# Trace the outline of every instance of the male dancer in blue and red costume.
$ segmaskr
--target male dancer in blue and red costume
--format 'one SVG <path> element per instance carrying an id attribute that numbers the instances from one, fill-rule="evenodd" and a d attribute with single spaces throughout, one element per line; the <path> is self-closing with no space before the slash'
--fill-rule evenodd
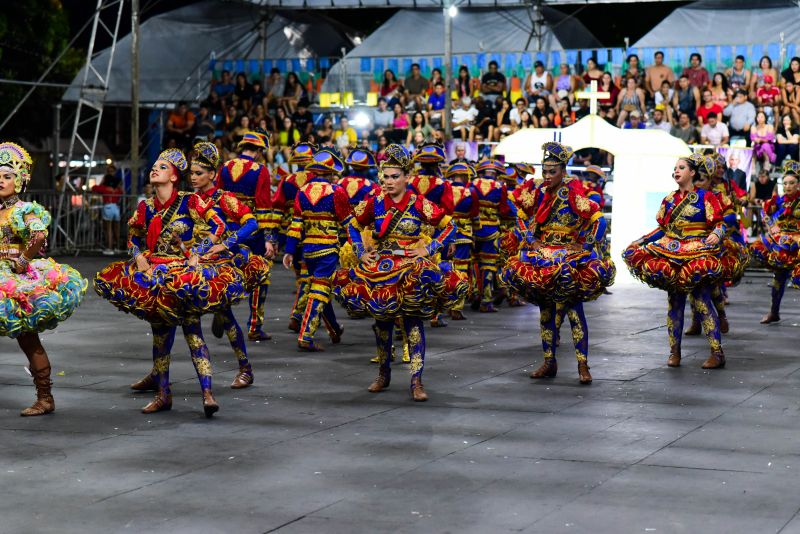
<path id="1" fill-rule="evenodd" d="M 340 342 L 343 329 L 337 322 L 331 302 L 333 276 L 338 266 L 340 242 L 339 238 L 351 213 L 347 195 L 341 187 L 334 183 L 343 170 L 343 163 L 333 149 L 325 148 L 315 153 L 311 163 L 305 169 L 311 174 L 305 185 L 300 188 L 295 198 L 293 218 L 287 237 L 283 264 L 288 269 L 292 267 L 296 256 L 301 254 L 309 272 L 309 282 L 306 287 L 307 302 L 303 315 L 298 338 L 298 347 L 302 350 L 313 352 L 322 351 L 323 347 L 313 341 L 321 318 L 324 323 L 334 344 Z"/>
<path id="2" fill-rule="evenodd" d="M 370 171 L 376 168 L 376 160 L 374 155 L 370 150 L 361 148 L 354 148 L 349 153 L 345 162 L 349 172 L 337 182 L 345 191 L 353 208 L 361 202 L 374 195 L 380 193 L 380 188 L 378 184 L 370 179 Z"/>
<path id="3" fill-rule="evenodd" d="M 259 230 L 242 243 L 254 254 L 270 258 L 274 255 L 273 237 L 266 233 L 271 209 L 271 185 L 269 171 L 265 165 L 256 161 L 262 151 L 268 150 L 268 140 L 265 134 L 250 131 L 245 133 L 238 146 L 241 151 L 239 156 L 226 163 L 219 172 L 216 184 L 219 189 L 233 193 L 255 216 Z M 265 284 L 253 289 L 250 298 L 250 317 L 248 323 L 248 339 L 254 341 L 270 340 L 271 336 L 262 330 L 264 318 L 264 307 L 269 287 L 268 279 Z M 222 337 L 224 330 L 222 315 L 216 314 L 212 327 L 212 332 L 218 338 Z"/>
<path id="4" fill-rule="evenodd" d="M 448 216 L 452 216 L 454 207 L 452 188 L 450 182 L 443 179 L 439 164 L 444 162 L 446 158 L 445 150 L 441 143 L 434 141 L 425 141 L 415 151 L 412 161 L 420 166 L 408 182 L 408 188 L 413 192 L 422 196 L 436 205 Z M 431 327 L 443 327 L 447 326 L 442 313 L 431 320 Z M 445 249 L 440 252 L 443 259 L 449 256 L 450 251 Z"/>
<path id="5" fill-rule="evenodd" d="M 505 173 L 505 169 L 498 161 L 491 159 L 487 159 L 478 164 L 477 171 L 478 177 L 472 181 L 472 185 L 475 189 L 478 197 L 479 205 L 480 228 L 475 234 L 475 247 L 478 272 L 477 281 L 477 299 L 473 304 L 473 308 L 478 308 L 481 313 L 493 313 L 497 311 L 493 304 L 495 283 L 495 279 L 498 271 L 500 226 L 501 217 L 511 214 L 516 218 L 516 208 L 508 199 L 507 185 L 498 180 L 500 173 Z"/>
<path id="6" fill-rule="evenodd" d="M 297 166 L 298 170 L 282 179 L 278 184 L 272 199 L 272 209 L 267 226 L 267 230 L 273 241 L 278 242 L 285 237 L 293 217 L 294 205 L 295 198 L 299 190 L 310 178 L 304 167 L 312 161 L 313 154 L 317 149 L 316 145 L 305 142 L 299 142 L 293 146 L 289 164 Z M 294 260 L 294 268 L 297 286 L 296 295 L 288 326 L 291 331 L 299 332 L 303 314 L 306 306 L 305 299 L 307 295 L 306 286 L 308 282 L 308 269 L 299 254 Z"/>
<path id="7" fill-rule="evenodd" d="M 445 172 L 445 178 L 451 181 L 454 209 L 452 218 L 456 228 L 456 232 L 453 242 L 455 246 L 453 257 L 453 263 L 456 271 L 461 272 L 469 279 L 471 272 L 472 252 L 474 244 L 474 232 L 480 228 L 479 205 L 477 194 L 471 183 L 476 174 L 471 164 L 464 162 L 458 162 L 450 165 Z M 465 320 L 462 310 L 463 302 L 449 312 L 452 320 Z"/>

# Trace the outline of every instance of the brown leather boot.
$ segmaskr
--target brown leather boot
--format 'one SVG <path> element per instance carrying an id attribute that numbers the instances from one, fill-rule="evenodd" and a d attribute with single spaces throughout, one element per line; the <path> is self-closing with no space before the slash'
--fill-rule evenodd
<path id="1" fill-rule="evenodd" d="M 21 412 L 20 415 L 25 417 L 32 416 L 38 416 L 54 412 L 55 407 L 54 400 L 51 393 L 52 382 L 50 378 L 51 367 L 47 366 L 34 372 L 33 381 L 36 388 L 37 395 L 37 399 L 35 403 Z"/>
<path id="2" fill-rule="evenodd" d="M 688 329 L 685 330 L 684 335 L 691 336 L 699 336 L 702 332 L 701 325 L 699 321 L 695 319 L 693 319 L 691 324 Z"/>
<path id="3" fill-rule="evenodd" d="M 667 363 L 668 367 L 679 367 L 681 362 L 681 355 L 680 353 L 672 352 L 668 358 L 668 359 Z"/>
<path id="4" fill-rule="evenodd" d="M 210 389 L 203 392 L 203 407 L 206 418 L 210 418 L 219 410 L 219 406 L 214 398 L 212 393 Z"/>
<path id="5" fill-rule="evenodd" d="M 720 332 L 723 334 L 727 334 L 729 331 L 729 323 L 727 318 L 726 315 L 720 315 L 719 318 L 719 322 Z"/>
<path id="6" fill-rule="evenodd" d="M 712 369 L 723 368 L 726 362 L 724 352 L 721 350 L 715 352 L 712 351 L 708 358 L 702 365 L 702 369 Z"/>
<path id="7" fill-rule="evenodd" d="M 428 400 L 428 396 L 421 382 L 421 378 L 417 377 L 412 379 L 411 386 L 411 396 L 415 402 L 423 402 Z"/>
<path id="8" fill-rule="evenodd" d="M 590 367 L 589 367 L 587 362 L 583 361 L 578 362 L 579 383 L 587 385 L 592 383 L 592 377 L 589 371 Z"/>
<path id="9" fill-rule="evenodd" d="M 369 393 L 377 393 L 382 391 L 388 388 L 390 383 L 390 374 L 381 371 L 375 379 L 368 388 Z"/>
<path id="10" fill-rule="evenodd" d="M 147 414 L 171 410 L 172 406 L 172 396 L 164 393 L 163 391 L 159 391 L 153 400 L 141 409 L 142 413 Z"/>
<path id="11" fill-rule="evenodd" d="M 445 321 L 442 315 L 438 315 L 431 319 L 431 327 L 436 328 L 447 327 L 448 325 Z"/>
<path id="12" fill-rule="evenodd" d="M 233 389 L 242 389 L 248 387 L 254 383 L 254 376 L 251 369 L 245 368 L 240 367 L 238 372 L 230 386 Z"/>
<path id="13" fill-rule="evenodd" d="M 272 339 L 272 336 L 264 332 L 260 329 L 256 329 L 248 332 L 248 339 L 251 341 L 267 341 Z"/>
<path id="14" fill-rule="evenodd" d="M 541 366 L 530 374 L 530 378 L 534 379 L 545 378 L 553 378 L 556 376 L 558 367 L 555 358 L 546 358 Z"/>
<path id="15" fill-rule="evenodd" d="M 288 324 L 288 329 L 295 332 L 299 333 L 300 329 L 300 321 L 293 317 L 291 317 Z"/>
<path id="16" fill-rule="evenodd" d="M 323 346 L 312 341 L 298 341 L 298 350 L 306 352 L 324 352 L 325 350 Z"/>
<path id="17" fill-rule="evenodd" d="M 341 326 L 337 329 L 332 326 L 328 328 L 328 333 L 332 344 L 337 344 L 341 342 L 342 336 L 345 329 Z M 326 325 L 327 327 L 327 322 Z"/>
<path id="18" fill-rule="evenodd" d="M 761 319 L 760 323 L 763 324 L 767 324 L 780 321 L 781 319 L 778 313 L 775 313 L 771 311 Z"/>
<path id="19" fill-rule="evenodd" d="M 144 377 L 136 382 L 130 385 L 130 389 L 137 391 L 157 391 L 158 387 L 157 383 L 153 374 L 149 374 Z"/>
<path id="20" fill-rule="evenodd" d="M 451 310 L 450 313 L 449 311 L 451 320 L 457 321 L 461 321 L 466 320 L 466 318 L 460 310 Z"/>
<path id="21" fill-rule="evenodd" d="M 479 308 L 479 312 L 482 313 L 497 313 L 498 310 L 496 309 L 492 303 L 488 303 L 490 304 L 481 304 Z"/>

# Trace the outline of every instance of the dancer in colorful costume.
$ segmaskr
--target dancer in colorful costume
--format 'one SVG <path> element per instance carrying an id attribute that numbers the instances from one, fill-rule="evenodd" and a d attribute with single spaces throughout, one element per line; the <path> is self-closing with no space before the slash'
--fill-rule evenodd
<path id="1" fill-rule="evenodd" d="M 478 175 L 472 182 L 478 196 L 479 206 L 480 227 L 475 233 L 475 257 L 477 264 L 477 295 L 472 308 L 478 308 L 481 313 L 493 313 L 497 311 L 493 303 L 494 298 L 495 280 L 498 271 L 500 228 L 501 217 L 508 215 L 516 216 L 516 208 L 508 200 L 507 186 L 498 179 L 505 173 L 505 168 L 498 161 L 491 159 L 487 159 L 479 163 L 476 170 Z"/>
<path id="2" fill-rule="evenodd" d="M 230 263 L 200 263 L 200 258 L 214 246 L 210 238 L 198 240 L 200 228 L 207 224 L 214 228 L 224 227 L 224 222 L 210 209 L 204 218 L 198 195 L 178 191 L 178 182 L 189 167 L 184 156 L 178 149 L 169 149 L 161 153 L 150 172 L 150 182 L 155 188 L 154 198 L 141 201 L 128 223 L 130 260 L 112 263 L 97 274 L 94 281 L 95 291 L 118 308 L 150 323 L 153 334 L 153 373 L 131 386 L 135 390 L 157 389 L 156 397 L 142 409 L 143 414 L 172 409 L 172 400 L 169 377 L 170 355 L 178 324 L 182 328 L 201 387 L 204 412 L 208 418 L 220 409 L 212 394 L 212 368 L 208 349 L 203 337 L 200 319 L 206 313 L 224 313 L 245 296 L 241 272 Z"/>
<path id="3" fill-rule="evenodd" d="M 471 164 L 464 162 L 457 162 L 448 166 L 445 172 L 445 178 L 450 180 L 454 205 L 453 222 L 456 227 L 456 232 L 453 242 L 455 246 L 453 257 L 453 267 L 469 281 L 472 270 L 472 251 L 475 243 L 474 236 L 475 231 L 480 228 L 479 205 L 477 194 L 471 183 L 475 176 L 475 171 Z M 459 302 L 450 311 L 450 317 L 454 320 L 465 320 L 463 313 L 464 302 Z"/>
<path id="4" fill-rule="evenodd" d="M 798 183 L 800 176 L 800 162 L 790 160 L 783 164 L 783 195 L 775 194 L 763 204 L 764 233 L 750 247 L 755 258 L 773 272 L 770 312 L 762 318 L 761 323 L 766 324 L 780 321 L 780 306 L 787 282 L 790 277 L 796 286 L 800 286 L 800 187 Z"/>
<path id="5" fill-rule="evenodd" d="M 443 145 L 437 141 L 426 141 L 418 146 L 413 156 L 413 162 L 419 166 L 416 172 L 408 181 L 408 188 L 418 196 L 422 196 L 440 208 L 448 216 L 453 216 L 454 204 L 452 188 L 450 182 L 444 180 L 439 166 L 447 159 Z M 443 313 L 431 319 L 431 327 L 447 327 Z M 441 250 L 440 257 L 449 259 L 450 250 Z"/>
<path id="6" fill-rule="evenodd" d="M 289 164 L 297 167 L 296 171 L 282 179 L 278 184 L 272 199 L 272 208 L 267 227 L 268 236 L 271 241 L 285 244 L 286 236 L 292 221 L 296 195 L 299 190 L 310 178 L 304 167 L 310 163 L 317 148 L 314 144 L 306 142 L 298 142 L 292 148 Z M 307 265 L 298 254 L 294 259 L 293 269 L 296 277 L 296 294 L 287 328 L 295 332 L 299 332 L 304 312 L 307 304 L 306 299 L 308 295 L 307 287 L 309 276 Z"/>
<path id="7" fill-rule="evenodd" d="M 498 242 L 498 272 L 506 264 L 509 258 L 517 254 L 520 242 L 517 229 L 517 212 L 518 208 L 515 204 L 513 209 L 506 210 L 500 217 L 500 236 Z M 501 176 L 507 188 L 507 200 L 510 204 L 514 205 L 514 194 L 518 187 L 522 187 L 520 180 L 524 180 L 524 176 L 535 173 L 535 169 L 525 164 L 515 164 L 505 167 Z M 506 298 L 510 307 L 517 307 L 525 305 L 522 299 L 505 285 L 499 277 L 495 281 L 497 285 L 493 302 L 494 306 L 499 306 Z"/>
<path id="8" fill-rule="evenodd" d="M 332 342 L 340 343 L 343 329 L 338 323 L 331 302 L 333 278 L 338 266 L 340 242 L 339 238 L 351 213 L 348 197 L 343 188 L 335 183 L 343 170 L 343 164 L 338 154 L 328 147 L 315 152 L 311 162 L 305 167 L 310 176 L 307 181 L 299 190 L 295 198 L 292 222 L 287 236 L 283 265 L 289 270 L 295 263 L 295 257 L 301 255 L 308 269 L 309 279 L 304 297 L 306 304 L 299 331 L 298 346 L 301 350 L 315 352 L 324 348 L 313 340 L 321 318 L 324 323 Z"/>
<path id="9" fill-rule="evenodd" d="M 61 322 L 69 318 L 83 299 L 88 283 L 75 269 L 40 256 L 46 244 L 51 215 L 37 202 L 25 202 L 17 195 L 24 193 L 31 178 L 32 159 L 22 147 L 9 141 L 0 144 L 0 311 L 0 335 L 15 339 L 26 356 L 37 394 L 35 403 L 22 411 L 20 416 L 38 416 L 53 412 L 55 408 L 52 388 L 50 361 L 39 337 L 39 333 L 54 328 Z"/>
<path id="10" fill-rule="evenodd" d="M 703 155 L 694 154 L 677 160 L 672 176 L 680 188 L 665 197 L 657 214 L 658 228 L 632 243 L 623 253 L 623 259 L 634 276 L 652 287 L 666 290 L 668 295 L 667 327 L 670 345 L 670 354 L 667 364 L 671 367 L 679 367 L 681 360 L 681 345 L 685 304 L 689 294 L 693 295 L 710 348 L 710 355 L 702 365 L 704 369 L 722 368 L 725 364 L 725 356 L 722 349 L 718 315 L 711 297 L 711 289 L 724 278 L 721 242 L 725 235 L 722 208 L 716 196 L 710 192 L 696 187 L 695 182 L 703 179 L 698 169 L 706 163 Z"/>
<path id="11" fill-rule="evenodd" d="M 432 256 L 452 242 L 456 230 L 451 218 L 431 202 L 407 189 L 408 175 L 412 163 L 407 151 L 401 146 L 392 144 L 384 151 L 388 158 L 381 163 L 383 191 L 378 196 L 369 198 L 356 208 L 348 226 L 350 240 L 361 262 L 357 267 L 337 272 L 337 283 L 340 287 L 339 298 L 351 314 L 375 318 L 374 330 L 380 359 L 378 376 L 367 390 L 376 394 L 389 386 L 391 377 L 390 357 L 392 346 L 392 333 L 396 320 L 400 318 L 411 348 L 411 396 L 416 401 L 425 401 L 428 397 L 422 384 L 425 354 L 424 320 L 453 306 L 466 295 L 467 285 L 464 276 Z M 361 231 L 374 224 L 373 244 L 367 247 L 362 239 Z M 422 239 L 423 225 L 434 227 L 433 239 L 427 243 Z"/>
<path id="12" fill-rule="evenodd" d="M 565 312 L 570 320 L 577 359 L 580 384 L 590 384 L 592 380 L 588 364 L 588 327 L 582 303 L 598 298 L 606 287 L 613 283 L 615 268 L 613 262 L 603 258 L 596 245 L 604 239 L 607 225 L 598 205 L 583 196 L 584 189 L 578 180 L 566 181 L 566 167 L 573 153 L 570 147 L 554 142 L 543 144 L 543 182 L 526 194 L 520 193 L 518 219 L 520 233 L 523 237 L 523 244 L 518 254 L 510 259 L 501 273 L 503 281 L 529 301 L 539 306 L 544 363 L 529 376 L 534 379 L 555 377 L 558 369 L 556 358 L 557 318 Z"/>
<path id="13" fill-rule="evenodd" d="M 266 135 L 252 131 L 245 133 L 238 145 L 240 155 L 225 164 L 219 172 L 216 185 L 218 189 L 232 193 L 241 202 L 247 206 L 256 219 L 258 230 L 243 242 L 252 254 L 270 258 L 275 254 L 271 240 L 273 236 L 266 233 L 271 211 L 271 179 L 267 166 L 257 161 L 261 152 L 268 150 L 268 139 Z M 255 341 L 270 340 L 271 336 L 263 331 L 264 311 L 270 281 L 268 273 L 263 279 L 263 283 L 253 288 L 250 294 L 250 317 L 248 323 L 248 339 Z M 222 337 L 225 330 L 223 316 L 215 315 L 212 331 L 216 337 Z"/>
<path id="14" fill-rule="evenodd" d="M 739 231 L 738 208 L 738 200 L 734 191 L 724 179 L 725 164 L 724 159 L 718 152 L 712 155 L 706 155 L 699 159 L 698 178 L 695 183 L 696 187 L 712 192 L 717 198 L 722 210 L 725 235 L 721 243 L 722 252 L 721 265 L 723 271 L 722 280 L 711 289 L 711 297 L 719 319 L 721 333 L 726 334 L 730 330 L 725 308 L 726 302 L 725 284 L 733 286 L 739 283 L 750 260 L 744 239 Z M 702 331 L 701 326 L 701 314 L 697 311 L 694 297 L 690 295 L 689 300 L 692 307 L 692 322 L 684 335 L 700 335 Z"/>

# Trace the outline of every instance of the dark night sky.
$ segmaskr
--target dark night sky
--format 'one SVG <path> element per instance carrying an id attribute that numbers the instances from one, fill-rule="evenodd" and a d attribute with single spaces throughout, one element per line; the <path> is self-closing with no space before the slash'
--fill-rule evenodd
<path id="1" fill-rule="evenodd" d="M 606 46 L 622 46 L 625 37 L 629 37 L 632 44 L 675 9 L 692 2 L 643 2 L 632 4 L 598 4 L 564 7 L 558 8 L 565 13 L 574 15 Z M 367 34 L 379 26 L 396 11 L 392 9 L 351 9 L 347 10 L 325 10 L 325 14 L 363 34 Z M 95 3 L 84 0 L 61 0 L 69 16 L 73 35 L 91 15 Z M 198 0 L 140 0 L 142 21 L 151 16 L 193 3 Z M 121 36 L 130 32 L 129 2 L 126 2 L 126 12 L 120 30 Z M 79 42 L 80 46 L 85 47 L 89 38 L 87 30 Z"/>

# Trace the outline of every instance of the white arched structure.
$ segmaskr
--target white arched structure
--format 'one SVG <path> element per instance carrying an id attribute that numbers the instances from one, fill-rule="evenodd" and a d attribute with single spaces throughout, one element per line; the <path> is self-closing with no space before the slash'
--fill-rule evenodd
<path id="1" fill-rule="evenodd" d="M 661 130 L 625 130 L 614 127 L 597 115 L 588 115 L 573 125 L 563 129 L 525 129 L 509 136 L 496 147 L 495 153 L 504 156 L 507 162 L 541 164 L 542 153 L 541 146 L 546 142 L 556 139 L 576 150 L 592 147 L 603 149 L 614 154 L 614 184 L 611 250 L 613 260 L 617 266 L 617 283 L 627 283 L 633 280 L 621 260 L 621 253 L 628 244 L 656 227 L 655 215 L 663 198 L 667 193 L 676 189 L 672 174 L 676 159 L 691 154 L 689 147 L 682 141 Z"/>

